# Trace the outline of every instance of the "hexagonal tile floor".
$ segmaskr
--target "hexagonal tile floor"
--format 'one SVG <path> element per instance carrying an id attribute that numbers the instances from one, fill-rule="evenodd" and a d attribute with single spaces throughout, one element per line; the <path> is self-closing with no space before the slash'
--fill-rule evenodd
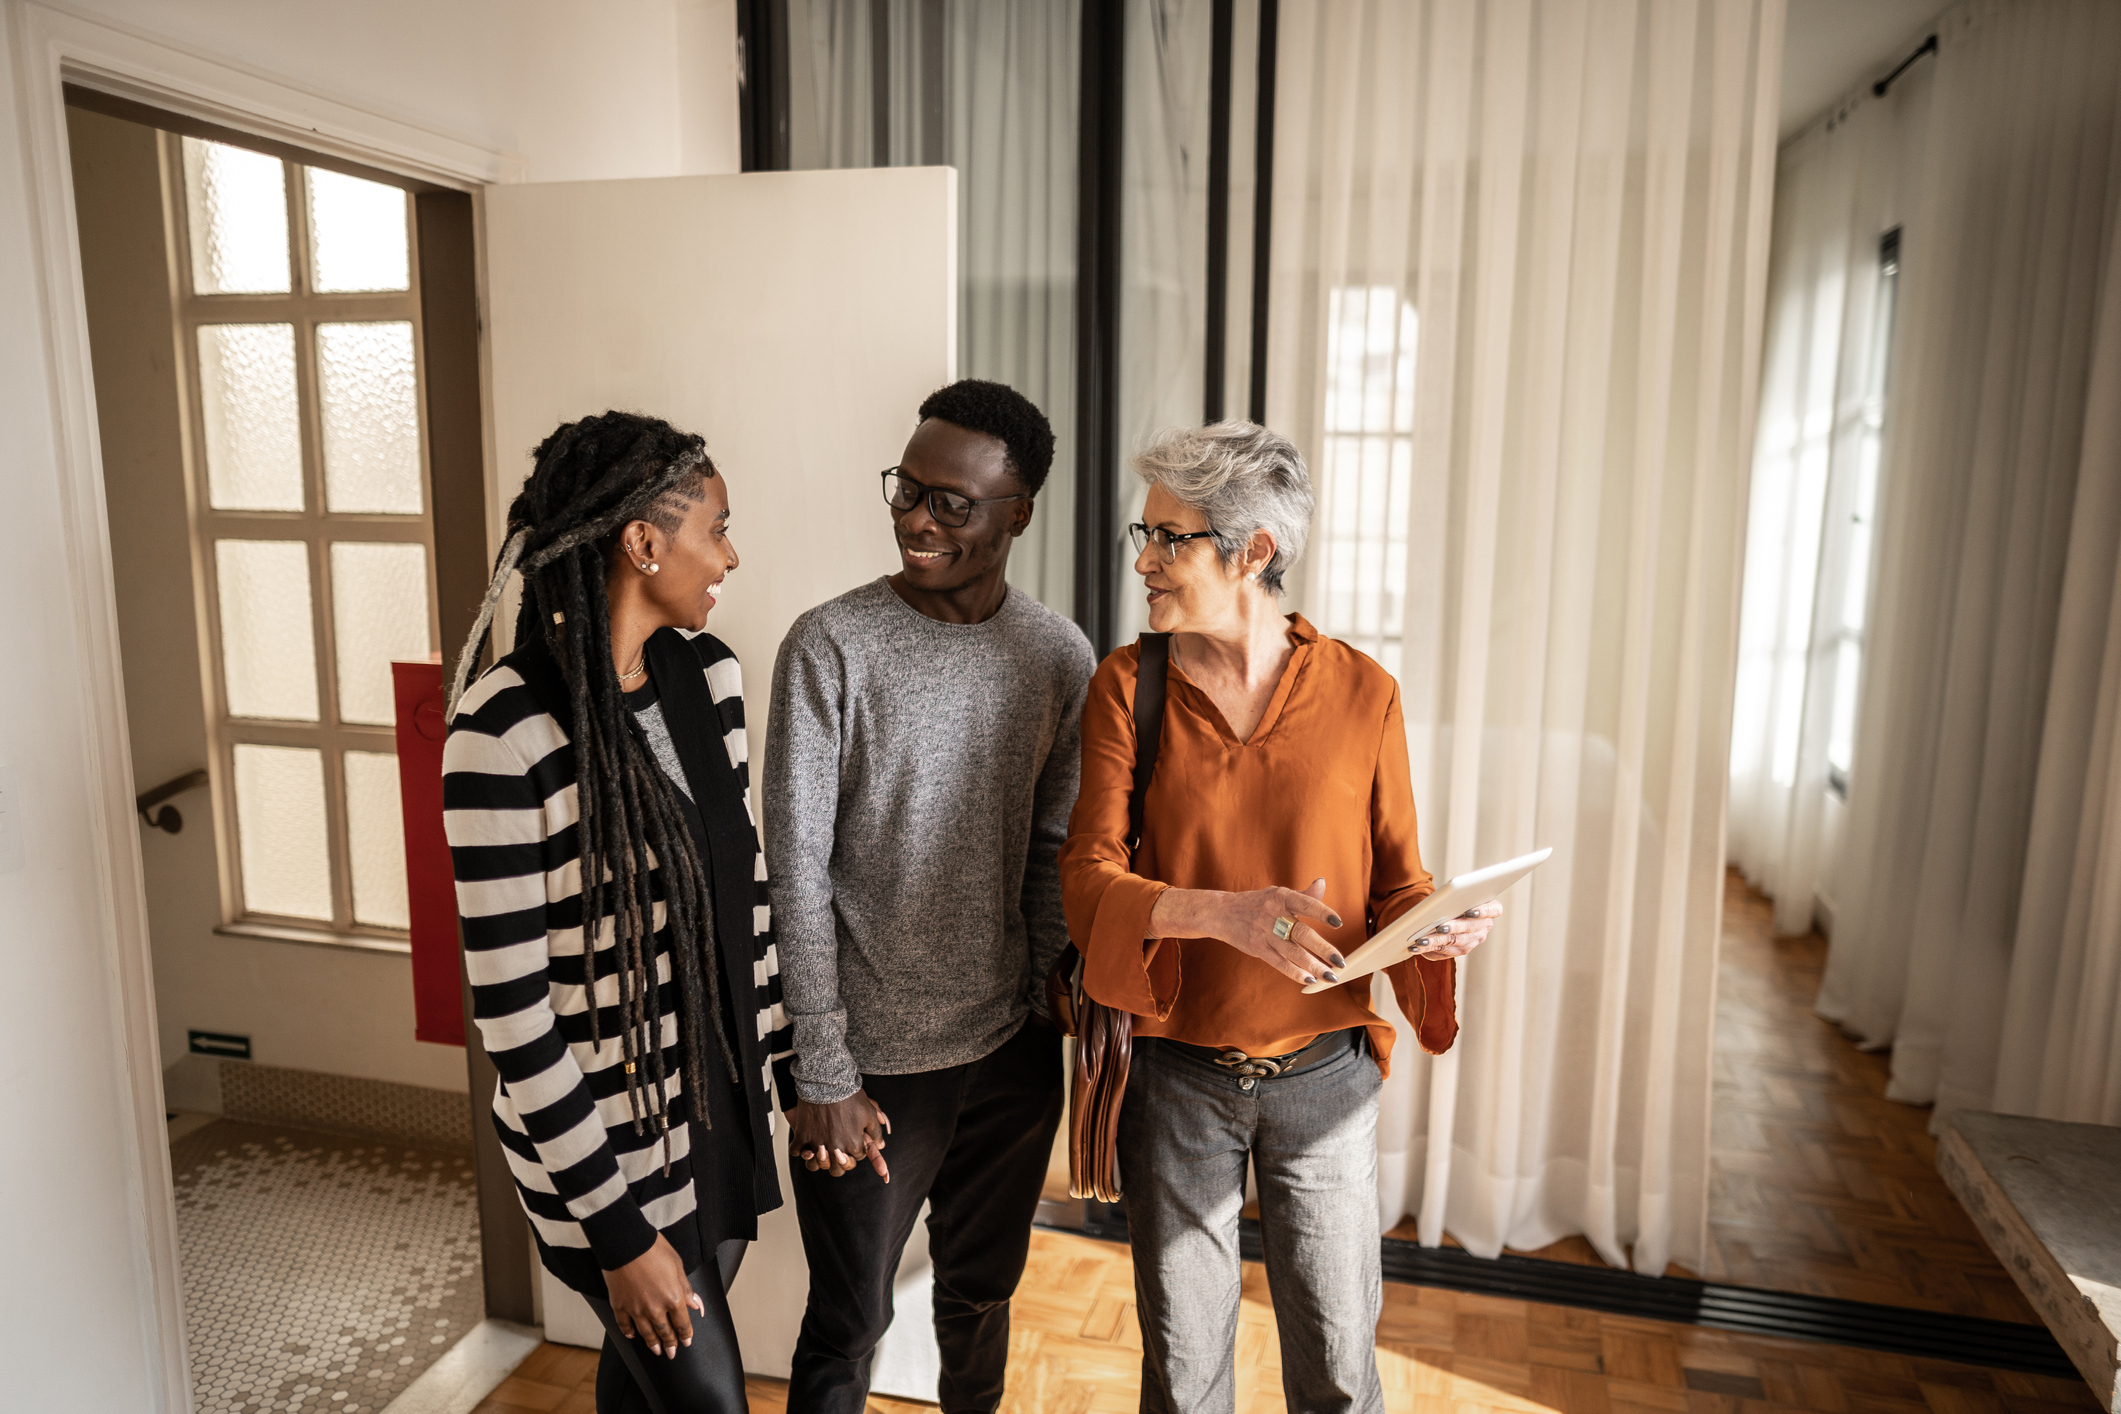
<path id="1" fill-rule="evenodd" d="M 482 1318 L 476 1198 L 470 1160 L 460 1154 L 265 1125 L 219 1119 L 174 1141 L 172 1155 L 188 1346 L 197 1414 L 245 1414 L 257 1410 L 375 1414 Z"/>

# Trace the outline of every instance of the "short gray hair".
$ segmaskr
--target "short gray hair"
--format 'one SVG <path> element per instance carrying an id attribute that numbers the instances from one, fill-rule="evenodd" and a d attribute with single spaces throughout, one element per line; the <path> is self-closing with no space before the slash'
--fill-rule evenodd
<path id="1" fill-rule="evenodd" d="M 1238 559 L 1257 530 L 1265 529 L 1273 538 L 1276 552 L 1257 578 L 1272 594 L 1284 594 L 1284 577 L 1305 549 L 1315 500 L 1305 461 L 1292 443 L 1277 433 L 1253 423 L 1235 420 L 1165 431 L 1133 460 L 1138 474 L 1151 486 L 1161 485 L 1177 499 L 1203 513 L 1225 565 Z"/>

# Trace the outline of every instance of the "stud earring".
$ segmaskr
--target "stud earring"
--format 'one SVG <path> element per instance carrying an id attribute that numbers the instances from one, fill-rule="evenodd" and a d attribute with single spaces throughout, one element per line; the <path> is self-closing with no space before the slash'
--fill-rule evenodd
<path id="1" fill-rule="evenodd" d="M 651 561 L 646 562 L 642 562 L 639 567 L 645 573 L 653 575 L 659 572 L 659 563 Z"/>

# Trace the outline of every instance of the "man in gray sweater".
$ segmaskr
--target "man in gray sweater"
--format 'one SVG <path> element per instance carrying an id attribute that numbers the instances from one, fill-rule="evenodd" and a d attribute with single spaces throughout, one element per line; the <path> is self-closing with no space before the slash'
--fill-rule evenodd
<path id="1" fill-rule="evenodd" d="M 1005 385 L 966 379 L 929 396 L 899 465 L 882 475 L 903 568 L 805 613 L 792 627 L 776 661 L 764 777 L 767 853 L 785 1004 L 794 1027 L 793 1189 L 812 1282 L 788 1390 L 790 1414 L 858 1414 L 865 1406 L 873 1349 L 892 1319 L 892 1280 L 922 1203 L 927 1202 L 943 1410 L 994 1410 L 1003 1394 L 1010 1310 L 1063 1102 L 1059 1037 L 1044 1020 L 1043 980 L 1067 941 L 1056 861 L 1078 790 L 1079 717 L 1095 656 L 1076 625 L 1005 582 L 1008 549 L 1027 526 L 1052 458 L 1054 435 L 1039 409 Z"/>

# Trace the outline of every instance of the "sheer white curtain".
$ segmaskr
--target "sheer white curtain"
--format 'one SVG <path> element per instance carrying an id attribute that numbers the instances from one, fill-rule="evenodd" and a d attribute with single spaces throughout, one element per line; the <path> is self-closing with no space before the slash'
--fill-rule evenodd
<path id="1" fill-rule="evenodd" d="M 1849 768 L 1866 609 L 1875 497 L 1888 412 L 1886 370 L 1897 280 L 1886 272 L 1881 242 L 1903 224 L 1928 111 L 1929 66 L 1905 74 L 1883 101 L 1866 91 L 1784 145 L 1778 163 L 1761 402 L 1750 497 L 1731 768 L 1728 857 L 1775 902 L 1775 930 L 1800 934 L 1812 928 L 1815 899 L 1832 897 L 1832 847 L 1843 812 L 1829 772 Z"/>
<path id="2" fill-rule="evenodd" d="M 2121 224 L 2116 224 L 2106 260 L 2081 459 L 2047 701 L 2040 772 L 2034 795 L 2023 902 L 2017 922 L 1992 1107 L 2083 1123 L 2121 1124 Z"/>
<path id="3" fill-rule="evenodd" d="M 2101 544 L 2079 515 L 2096 510 L 2112 465 L 2084 467 L 2100 292 L 2120 277 L 2111 249 L 2121 177 L 2121 8 L 2099 0 L 1974 0 L 1942 20 L 1921 192 L 1903 237 L 1905 310 L 1879 516 L 1882 545 L 1839 880 L 1840 901 L 1818 1009 L 1870 1044 L 1893 1047 L 1891 1095 L 1912 1101 L 1986 1108 L 1996 1096 L 2008 993 L 2016 1007 L 2011 1046 L 2040 1041 L 2030 1017 L 2063 990 L 2094 980 L 2084 948 L 2118 944 L 2096 928 L 2099 869 L 2076 858 L 2102 838 L 2081 821 L 2095 761 L 2099 632 L 2086 624 L 2112 559 L 2079 560 Z M 2066 581 L 2075 591 L 2072 641 L 2058 639 Z M 2043 1087 L 2014 1079 L 2019 1104 Z M 2006 1069 L 2019 1078 L 2031 1063 L 2015 1055 Z"/>
<path id="4" fill-rule="evenodd" d="M 1313 456 L 1322 502 L 1300 606 L 1400 674 L 1429 866 L 1441 875 L 1546 844 L 1558 851 L 1462 973 L 1462 1033 L 1454 1052 L 1432 1062 L 1405 1036 L 1384 1102 L 1380 1204 L 1388 1222 L 1413 1210 L 1426 1243 L 1447 1231 L 1482 1254 L 1585 1233 L 1609 1261 L 1653 1272 L 1704 1256 L 1713 1004 L 1742 525 L 1766 265 L 1782 17 L 1781 0 L 1285 0 L 1281 13 L 1269 379 L 1270 420 Z"/>
<path id="5" fill-rule="evenodd" d="M 1010 580 L 1063 613 L 1073 612 L 1074 476 L 1074 323 L 1080 0 L 789 0 L 791 165 L 799 169 L 948 164 L 959 169 L 959 374 L 1005 382 L 1038 403 L 1054 426 L 1059 446 L 1032 527 L 1011 551 Z"/>

